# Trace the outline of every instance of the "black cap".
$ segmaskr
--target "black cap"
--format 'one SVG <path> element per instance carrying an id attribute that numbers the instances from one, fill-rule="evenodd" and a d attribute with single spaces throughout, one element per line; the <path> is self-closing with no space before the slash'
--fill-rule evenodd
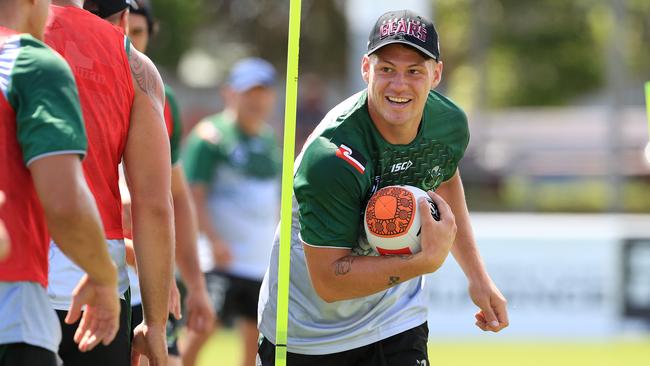
<path id="1" fill-rule="evenodd" d="M 84 2 L 84 8 L 94 14 L 102 18 L 106 18 L 115 14 L 125 9 L 130 5 L 135 2 L 132 0 L 88 0 Z"/>
<path id="2" fill-rule="evenodd" d="M 409 10 L 400 10 L 386 12 L 377 20 L 369 36 L 368 49 L 368 55 L 387 45 L 398 43 L 407 45 L 413 47 L 427 57 L 440 61 L 440 52 L 438 39 L 438 35 L 432 22 L 425 18 Z"/>

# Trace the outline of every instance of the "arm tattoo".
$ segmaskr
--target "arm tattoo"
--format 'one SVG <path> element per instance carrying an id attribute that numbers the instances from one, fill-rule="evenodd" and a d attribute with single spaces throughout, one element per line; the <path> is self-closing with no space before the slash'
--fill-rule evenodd
<path id="1" fill-rule="evenodd" d="M 155 74 L 146 64 L 135 50 L 131 50 L 128 56 L 129 63 L 132 75 L 138 86 L 142 91 L 151 97 L 155 97 L 160 94 L 158 88 L 158 82 Z"/>
<path id="2" fill-rule="evenodd" d="M 389 279 L 388 286 L 392 286 L 398 284 L 400 279 L 400 277 L 398 276 L 390 276 Z"/>
<path id="3" fill-rule="evenodd" d="M 395 258 L 400 259 L 406 261 L 410 260 L 414 257 L 413 256 L 412 254 L 402 254 L 398 255 L 382 255 L 378 257 L 387 260 L 393 259 Z"/>
<path id="4" fill-rule="evenodd" d="M 345 275 L 350 272 L 353 263 L 356 257 L 354 256 L 347 256 L 340 259 L 335 262 L 335 275 L 339 276 L 340 275 Z"/>

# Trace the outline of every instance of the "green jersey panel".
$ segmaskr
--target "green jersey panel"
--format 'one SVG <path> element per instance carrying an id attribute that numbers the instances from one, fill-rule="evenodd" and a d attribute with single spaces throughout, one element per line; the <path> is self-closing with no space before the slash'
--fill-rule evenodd
<path id="1" fill-rule="evenodd" d="M 453 176 L 469 142 L 467 119 L 463 111 L 447 98 L 434 91 L 429 92 L 418 134 L 410 144 L 394 145 L 385 141 L 370 118 L 367 108 L 367 93 L 364 91 L 353 96 L 334 109 L 317 128 L 299 160 L 299 164 L 294 179 L 294 192 L 299 205 L 300 233 L 303 241 L 309 245 L 353 248 L 357 246 L 365 204 L 372 194 L 382 187 L 393 185 L 410 185 L 426 190 L 435 190 L 439 185 Z"/>
<path id="2" fill-rule="evenodd" d="M 80 107 L 78 93 L 74 78 L 68 65 L 62 58 L 42 43 L 30 36 L 22 35 L 20 39 L 21 47 L 10 75 L 7 91 L 7 100 L 16 112 L 17 136 L 22 149 L 25 165 L 29 163 L 40 156 L 56 153 L 68 152 L 84 155 L 87 148 L 86 134 Z"/>
<path id="3" fill-rule="evenodd" d="M 188 137 L 186 143 L 182 156 L 183 165 L 187 178 L 190 183 L 198 183 L 209 184 L 213 179 L 216 166 L 220 159 L 219 146 L 221 135 L 211 121 L 207 120 L 201 120 L 194 128 Z"/>
<path id="4" fill-rule="evenodd" d="M 358 235 L 357 226 L 351 223 L 357 222 L 365 192 L 361 189 L 367 185 L 359 181 L 364 179 L 354 167 L 336 155 L 338 148 L 332 144 L 325 138 L 319 137 L 309 146 L 309 153 L 305 154 L 300 165 L 294 180 L 294 191 L 300 205 L 299 215 L 300 221 L 310 224 L 302 226 L 301 237 L 307 244 L 323 246 L 349 248 L 350 244 L 356 242 Z"/>
<path id="5" fill-rule="evenodd" d="M 203 119 L 190 133 L 183 155 L 183 161 L 188 180 L 197 183 L 210 183 L 214 178 L 215 172 L 220 164 L 225 164 L 238 171 L 248 176 L 263 179 L 275 177 L 281 169 L 281 160 L 277 151 L 278 147 L 273 131 L 269 126 L 265 126 L 257 136 L 248 136 L 243 133 L 228 113 L 223 112 Z"/>

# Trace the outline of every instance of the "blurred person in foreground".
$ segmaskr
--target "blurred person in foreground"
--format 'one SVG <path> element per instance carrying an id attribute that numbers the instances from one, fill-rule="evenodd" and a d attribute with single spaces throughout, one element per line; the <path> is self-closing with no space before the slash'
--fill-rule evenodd
<path id="1" fill-rule="evenodd" d="M 75 329 L 74 341 L 80 352 L 89 351 L 100 343 L 108 345 L 116 335 L 120 310 L 116 291 L 117 271 L 108 252 L 98 211 L 90 191 L 84 179 L 81 160 L 87 154 L 87 143 L 77 90 L 71 70 L 62 58 L 41 42 L 50 4 L 49 0 L 3 0 L 0 4 L 0 135 L 0 223 L 4 222 L 2 240 L 9 236 L 13 245 L 8 256 L 0 261 L 0 366 L 54 366 L 62 329 L 45 293 L 48 282 L 48 249 L 50 236 L 60 243 L 61 251 L 80 267 L 80 275 L 70 289 L 71 300 L 65 323 L 75 323 L 81 314 L 81 323 Z"/>
<path id="2" fill-rule="evenodd" d="M 294 182 L 295 206 L 292 237 L 287 350 L 289 365 L 400 365 L 430 365 L 427 350 L 427 306 L 422 277 L 441 268 L 450 250 L 468 277 L 471 298 L 481 310 L 475 315 L 477 326 L 486 331 L 499 331 L 508 325 L 505 300 L 489 277 L 474 241 L 458 167 L 469 140 L 467 120 L 462 110 L 451 101 L 433 89 L 439 84 L 443 68 L 435 29 L 431 22 L 409 10 L 387 12 L 379 18 L 370 35 L 367 54 L 362 57 L 361 74 L 368 87 L 331 110 L 309 138 L 297 160 Z M 397 184 L 412 185 L 427 191 L 440 210 L 441 221 L 436 221 L 430 216 L 427 200 L 418 202 L 422 215 L 421 251 L 412 255 L 377 256 L 360 235 L 364 208 L 369 198 L 380 188 Z M 261 289 L 259 323 L 263 338 L 259 348 L 258 365 L 273 365 L 275 356 L 278 240 L 276 235 L 270 266 Z"/>
<path id="3" fill-rule="evenodd" d="M 189 136 L 182 158 L 197 208 L 200 229 L 204 240 L 200 240 L 200 256 L 207 283 L 219 320 L 215 328 L 236 320 L 244 342 L 244 355 L 242 365 L 254 365 L 258 338 L 256 322 L 259 290 L 270 252 L 270 246 L 279 212 L 280 184 L 280 155 L 274 132 L 266 122 L 271 115 L 275 104 L 275 70 L 268 62 L 258 58 L 248 58 L 240 61 L 233 66 L 224 92 L 226 109 L 222 112 L 205 118 L 196 125 Z M 212 332 L 201 333 L 189 330 L 182 344 L 181 354 L 185 366 L 194 366 L 197 354 Z"/>
<path id="4" fill-rule="evenodd" d="M 152 365 L 164 365 L 167 359 L 166 334 L 169 288 L 172 276 L 173 250 L 173 210 L 171 200 L 171 165 L 169 159 L 169 142 L 164 125 L 164 98 L 163 85 L 158 71 L 150 60 L 132 46 L 121 30 L 83 9 L 83 1 L 54 0 L 45 32 L 45 41 L 62 55 L 71 66 L 77 85 L 89 143 L 89 153 L 83 165 L 86 178 L 99 208 L 111 256 L 118 265 L 121 314 L 118 335 L 110 345 L 97 347 L 91 352 L 81 353 L 71 346 L 72 333 L 69 325 L 63 325 L 63 338 L 58 353 L 66 366 L 81 365 L 126 365 L 143 353 L 148 357 Z M 130 340 L 130 322 L 129 285 L 125 259 L 125 249 L 118 179 L 118 164 L 123 160 L 132 201 L 133 238 L 138 244 L 134 251 L 138 262 L 144 309 L 144 320 L 135 330 L 132 344 Z M 79 269 L 60 255 L 57 245 L 53 243 L 50 248 L 51 262 L 48 292 L 53 306 L 61 318 L 69 300 L 69 287 L 80 275 Z M 116 16 L 124 19 L 129 15 L 125 0 L 112 0 L 107 9 Z"/>
<path id="5" fill-rule="evenodd" d="M 211 328 L 214 321 L 214 313 L 207 293 L 204 276 L 200 269 L 196 245 L 198 229 L 194 207 L 179 156 L 182 133 L 182 124 L 180 118 L 180 111 L 173 92 L 169 86 L 165 84 L 165 103 L 164 116 L 170 144 L 172 171 L 171 188 L 174 206 L 175 228 L 175 259 L 186 289 L 185 303 L 186 323 L 188 328 L 200 332 L 204 332 Z M 102 13 L 103 8 L 96 8 L 97 15 L 126 30 L 134 47 L 141 52 L 146 52 L 150 37 L 155 35 L 158 25 L 153 16 L 149 2 L 144 0 L 132 0 L 129 5 L 129 13 L 126 24 L 122 24 L 123 18 Z M 170 299 L 170 316 L 167 327 L 168 365 L 181 365 L 177 342 L 181 313 L 178 290 L 173 281 Z M 142 322 L 143 316 L 139 282 L 134 262 L 130 262 L 128 269 L 131 293 L 131 307 L 132 312 L 131 325 L 132 329 Z M 123 223 L 126 238 L 131 238 L 130 198 L 124 180 L 121 180 L 123 211 Z M 127 262 L 134 258 L 132 242 L 127 239 Z M 87 2 L 84 7 L 92 5 L 92 2 Z M 146 364 L 144 357 L 141 363 Z"/>

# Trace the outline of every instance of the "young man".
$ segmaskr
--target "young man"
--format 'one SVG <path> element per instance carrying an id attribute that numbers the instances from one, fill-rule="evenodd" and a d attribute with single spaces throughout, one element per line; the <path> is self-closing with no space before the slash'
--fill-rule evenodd
<path id="1" fill-rule="evenodd" d="M 77 91 L 70 69 L 62 58 L 28 33 L 42 39 L 49 4 L 48 0 L 7 0 L 0 3 L 0 136 L 0 202 L 0 222 L 4 221 L 13 245 L 8 257 L 0 261 L 0 366 L 56 365 L 56 353 L 61 337 L 61 329 L 46 294 L 48 262 L 47 253 L 50 235 L 60 243 L 62 251 L 84 270 L 72 293 L 71 306 L 65 322 L 70 324 L 78 320 L 82 305 L 86 307 L 74 337 L 80 351 L 90 350 L 99 343 L 110 344 L 118 329 L 119 305 L 116 290 L 117 272 L 108 252 L 98 211 L 84 178 L 80 158 L 86 154 L 87 144 Z"/>
<path id="2" fill-rule="evenodd" d="M 465 150 L 469 137 L 465 113 L 451 101 L 433 90 L 440 82 L 442 70 L 437 35 L 432 23 L 419 15 L 405 10 L 388 12 L 380 17 L 370 35 L 367 54 L 362 58 L 361 73 L 369 88 L 346 100 L 330 112 L 312 134 L 299 156 L 294 182 L 294 193 L 298 204 L 294 213 L 294 231 L 292 239 L 288 337 L 288 365 L 428 365 L 427 344 L 427 307 L 423 293 L 423 275 L 438 270 L 450 249 L 470 280 L 470 296 L 481 309 L 476 316 L 478 326 L 484 330 L 499 331 L 508 324 L 504 299 L 486 272 L 474 242 L 457 165 Z M 419 203 L 423 212 L 422 251 L 411 256 L 373 256 L 367 244 L 359 240 L 362 214 L 369 197 L 379 188 L 397 184 L 411 185 L 427 190 L 440 209 L 441 221 L 433 221 L 424 201 Z M 276 236 L 269 270 L 261 290 L 259 324 L 263 339 L 260 345 L 258 365 L 274 365 L 278 243 Z"/>
<path id="3" fill-rule="evenodd" d="M 118 177 L 118 165 L 123 159 L 132 199 L 133 237 L 138 244 L 135 250 L 139 265 L 144 311 L 144 322 L 134 331 L 133 348 L 135 353 L 145 352 L 152 365 L 164 364 L 167 357 L 165 335 L 173 257 L 173 210 L 171 202 L 170 181 L 169 141 L 166 134 L 163 113 L 164 102 L 163 85 L 157 70 L 148 58 L 132 47 L 121 30 L 81 8 L 84 1 L 55 0 L 45 32 L 45 42 L 59 52 L 71 66 L 77 84 L 90 147 L 88 157 L 84 162 L 85 175 L 99 208 L 112 257 L 118 265 L 122 313 L 118 335 L 110 346 L 97 348 L 91 352 L 83 354 L 70 346 L 71 333 L 69 328 L 63 327 L 64 337 L 58 352 L 65 365 L 127 365 L 131 358 L 128 290 Z M 52 303 L 60 317 L 69 300 L 66 293 L 79 275 L 79 269 L 59 254 L 57 246 L 53 244 L 50 253 L 53 263 L 50 272 L 50 284 L 48 291 Z M 126 3 L 121 0 L 118 12 L 120 17 L 127 17 Z"/>
<path id="4" fill-rule="evenodd" d="M 275 69 L 267 62 L 256 57 L 239 61 L 232 69 L 226 90 L 226 110 L 220 113 L 206 118 L 195 127 L 188 138 L 183 160 L 197 207 L 200 228 L 206 240 L 200 241 L 201 259 L 214 259 L 201 262 L 206 275 L 206 280 L 220 321 L 227 324 L 234 319 L 238 320 L 238 327 L 242 334 L 244 346 L 243 365 L 249 366 L 254 364 L 258 334 L 256 324 L 258 296 L 262 278 L 265 272 L 279 209 L 280 182 L 279 178 L 280 164 L 279 152 L 273 130 L 264 122 L 269 118 L 275 104 Z M 197 354 L 211 333 L 189 331 L 181 353 L 185 366 L 194 365 Z"/>
<path id="5" fill-rule="evenodd" d="M 179 109 L 172 89 L 165 84 L 165 103 L 164 116 L 170 143 L 172 171 L 171 188 L 174 207 L 176 244 L 175 249 L 175 259 L 186 289 L 185 303 L 186 321 L 188 328 L 198 332 L 204 332 L 211 328 L 214 321 L 214 312 L 208 296 L 204 277 L 200 269 L 196 245 L 198 230 L 195 211 L 183 169 L 179 158 L 182 133 L 182 126 Z M 149 2 L 142 0 L 131 0 L 126 24 L 121 24 L 122 18 L 113 14 L 109 8 L 111 4 L 108 0 L 94 0 L 83 5 L 95 5 L 97 14 L 115 25 L 127 30 L 133 46 L 140 52 L 146 52 L 150 37 L 154 35 L 156 24 Z M 181 365 L 177 343 L 179 329 L 176 317 L 180 316 L 180 310 L 172 306 L 174 316 L 168 319 L 167 336 L 169 365 Z M 129 280 L 131 285 L 132 329 L 143 320 L 142 303 L 138 278 L 133 266 L 128 267 Z M 122 195 L 123 208 L 125 216 L 124 224 L 130 233 L 130 198 L 127 193 Z"/>

